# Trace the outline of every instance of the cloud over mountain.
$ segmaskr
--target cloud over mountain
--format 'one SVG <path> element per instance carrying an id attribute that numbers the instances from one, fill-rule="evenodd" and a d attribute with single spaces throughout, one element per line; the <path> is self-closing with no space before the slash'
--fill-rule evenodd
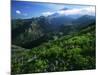
<path id="1" fill-rule="evenodd" d="M 56 13 L 60 15 L 67 15 L 65 16 L 70 15 L 78 15 L 76 14 L 83 15 L 91 15 L 95 16 L 95 7 L 90 6 L 90 7 L 79 8 L 67 9 L 61 10 L 50 12 L 49 11 L 45 12 L 42 13 L 43 16 L 47 16 L 52 15 Z"/>

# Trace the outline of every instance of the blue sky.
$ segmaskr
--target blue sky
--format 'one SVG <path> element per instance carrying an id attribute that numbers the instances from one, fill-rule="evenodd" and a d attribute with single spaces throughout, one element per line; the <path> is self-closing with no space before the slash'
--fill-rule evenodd
<path id="1" fill-rule="evenodd" d="M 41 15 L 46 16 L 51 15 L 55 13 L 66 15 L 81 14 L 85 14 L 83 13 L 93 15 L 95 14 L 95 7 L 93 6 L 85 6 L 75 5 L 59 4 L 45 3 L 38 3 L 34 2 L 20 1 L 12 1 L 11 6 L 11 13 L 12 19 L 23 18 L 24 19 L 29 18 L 43 16 Z M 66 8 L 66 10 L 62 10 L 65 8 Z"/>

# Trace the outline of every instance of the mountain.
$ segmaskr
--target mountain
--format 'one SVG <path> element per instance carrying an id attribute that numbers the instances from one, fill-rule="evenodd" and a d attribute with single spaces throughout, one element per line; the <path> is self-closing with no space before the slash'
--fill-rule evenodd
<path id="1" fill-rule="evenodd" d="M 95 55 L 96 51 L 95 46 L 95 24 L 91 24 L 83 28 L 78 32 L 77 32 L 74 34 L 66 35 L 61 37 L 56 40 L 53 40 L 43 43 L 40 45 L 29 50 L 27 50 L 21 47 L 21 48 L 18 46 L 12 46 L 12 64 L 11 63 L 12 70 L 12 74 L 32 73 L 47 72 L 63 71 L 81 70 L 95 69 L 96 67 L 96 59 Z"/>
<path id="2" fill-rule="evenodd" d="M 66 35 L 71 34 L 71 33 L 79 31 L 80 29 L 89 25 L 90 24 L 95 22 L 95 17 L 93 16 L 85 15 L 80 17 L 76 19 L 69 15 L 70 16 L 60 15 L 56 13 L 52 15 L 47 17 L 43 16 L 37 17 L 38 18 L 24 19 L 20 19 L 12 20 L 12 44 L 20 46 L 27 48 L 32 48 L 34 45 L 34 47 L 39 45 L 47 41 L 54 39 L 55 35 L 57 38 L 62 36 L 61 35 L 61 34 Z"/>
<path id="3" fill-rule="evenodd" d="M 95 18 L 96 20 L 95 16 L 85 15 L 84 15 L 80 17 L 74 21 L 73 22 L 73 23 L 81 25 L 87 25 L 91 23 L 95 22 Z"/>
<path id="4" fill-rule="evenodd" d="M 95 16 L 85 15 L 66 15 L 68 16 L 64 15 L 60 15 L 57 13 L 54 14 L 47 17 L 48 21 L 51 26 L 53 30 L 59 30 L 59 28 L 63 25 L 69 25 L 67 26 L 72 25 L 74 26 L 75 25 L 82 27 L 83 27 L 95 22 Z"/>
<path id="5" fill-rule="evenodd" d="M 59 16 L 57 17 L 53 17 L 49 19 L 48 17 L 48 20 L 52 27 L 58 29 L 56 28 L 60 28 L 58 27 L 64 24 L 71 24 L 74 20 L 74 19 L 68 16 Z"/>
<path id="6" fill-rule="evenodd" d="M 34 44 L 35 46 L 43 41 L 44 38 L 45 40 L 45 34 L 44 29 L 46 29 L 42 27 L 45 27 L 42 25 L 47 25 L 43 23 L 43 22 L 42 20 L 40 25 L 40 20 L 36 19 L 32 19 L 26 20 L 28 19 L 22 20 L 18 20 L 20 19 L 16 20 L 13 20 L 12 23 L 12 44 L 13 44 L 27 48 L 31 48 L 32 45 L 32 48 Z M 32 44 L 33 40 L 35 43 Z M 36 41 L 37 39 L 38 41 L 39 42 Z M 38 24 L 37 22 L 38 20 Z"/>
<path id="7" fill-rule="evenodd" d="M 96 59 L 95 55 L 96 51 L 95 46 L 96 37 L 95 32 L 95 16 L 84 15 L 76 18 L 71 17 L 73 16 L 68 15 L 68 16 L 56 14 L 46 17 L 44 16 L 41 16 L 36 18 L 26 19 L 20 19 L 12 20 L 12 31 L 11 29 L 12 35 L 12 45 L 11 49 L 12 55 L 12 63 L 11 65 L 12 71 L 11 71 L 13 75 L 15 74 L 30 73 L 46 72 L 63 71 L 82 70 L 95 69 L 96 67 Z"/>

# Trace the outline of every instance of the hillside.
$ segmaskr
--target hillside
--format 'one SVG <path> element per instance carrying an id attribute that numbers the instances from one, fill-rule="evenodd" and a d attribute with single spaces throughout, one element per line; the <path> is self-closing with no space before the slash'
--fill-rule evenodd
<path id="1" fill-rule="evenodd" d="M 12 31 L 11 29 L 12 35 L 12 44 L 16 45 L 29 49 L 33 48 L 33 46 L 35 47 L 45 42 L 49 42 L 47 41 L 52 40 L 56 37 L 59 38 L 63 36 L 78 32 L 81 28 L 88 26 L 90 24 L 94 23 L 95 21 L 95 17 L 93 16 L 85 15 L 80 17 L 76 19 L 71 18 L 73 17 L 68 16 L 64 16 L 54 17 L 54 15 L 52 15 L 50 16 L 48 17 L 42 16 L 34 18 L 26 19 L 16 19 L 11 21 L 12 23 Z M 52 16 L 52 19 L 51 17 Z"/>
<path id="2" fill-rule="evenodd" d="M 96 61 L 95 58 L 96 58 L 95 53 L 96 55 L 95 43 L 96 39 L 95 34 L 95 24 L 91 24 L 87 26 L 83 28 L 82 28 L 77 32 L 73 33 L 69 35 L 68 34 L 61 37 L 57 38 L 53 40 L 50 40 L 39 45 L 30 49 L 20 48 L 20 50 L 18 46 L 13 46 L 12 49 L 12 66 L 11 64 L 12 70 L 12 74 L 16 74 L 29 73 L 46 72 L 63 71 L 79 70 L 94 69 L 96 68 L 96 64 L 95 66 Z"/>

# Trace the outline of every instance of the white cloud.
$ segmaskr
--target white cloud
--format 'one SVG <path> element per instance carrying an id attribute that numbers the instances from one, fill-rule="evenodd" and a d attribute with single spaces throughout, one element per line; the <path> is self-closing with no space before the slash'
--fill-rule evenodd
<path id="1" fill-rule="evenodd" d="M 41 14 L 44 16 L 46 16 L 54 14 L 56 12 L 45 12 Z"/>
<path id="2" fill-rule="evenodd" d="M 17 15 L 18 14 L 21 14 L 21 11 L 20 10 L 16 10 Z"/>
<path id="3" fill-rule="evenodd" d="M 80 10 L 78 9 L 71 9 L 69 10 L 65 10 L 57 11 L 57 13 L 64 15 L 68 15 L 80 13 Z"/>
<path id="4" fill-rule="evenodd" d="M 52 12 L 45 12 L 41 14 L 45 16 L 51 15 L 55 13 L 58 13 L 60 15 L 74 15 L 78 14 L 83 15 L 95 15 L 95 7 L 90 6 L 90 7 L 85 8 L 87 7 L 83 8 L 77 8 L 64 10 L 60 10 Z"/>
<path id="5" fill-rule="evenodd" d="M 19 10 L 16 10 L 16 13 L 20 15 L 27 16 L 29 15 L 27 13 L 23 13 Z"/>
<path id="6" fill-rule="evenodd" d="M 85 8 L 84 7 L 83 12 L 86 11 L 85 13 L 91 15 L 95 15 L 95 7 L 87 7 L 89 8 Z"/>

